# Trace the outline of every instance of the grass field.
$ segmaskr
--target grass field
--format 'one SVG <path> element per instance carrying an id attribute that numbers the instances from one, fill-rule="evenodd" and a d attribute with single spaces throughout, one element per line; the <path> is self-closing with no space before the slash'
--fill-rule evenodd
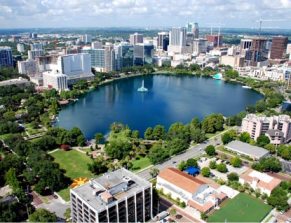
<path id="1" fill-rule="evenodd" d="M 135 160 L 131 163 L 133 163 L 133 165 L 131 169 L 135 171 L 137 171 L 145 168 L 151 165 L 151 163 L 149 159 L 150 158 L 144 157 L 141 158 L 137 160 Z"/>
<path id="2" fill-rule="evenodd" d="M 261 222 L 271 210 L 273 208 L 270 206 L 265 204 L 260 200 L 244 193 L 240 193 L 234 198 L 230 200 L 220 209 L 216 211 L 208 218 L 208 222 Z"/>
<path id="3" fill-rule="evenodd" d="M 72 180 L 78 177 L 85 177 L 90 178 L 94 176 L 88 169 L 87 164 L 91 163 L 92 161 L 89 157 L 82 153 L 75 150 L 66 151 L 60 150 L 56 151 L 56 152 L 49 154 L 54 157 L 56 163 L 58 163 L 62 169 L 63 169 L 67 172 L 64 174 Z M 69 200 L 69 189 L 68 188 L 62 190 L 58 192 L 63 199 L 67 201 Z"/>

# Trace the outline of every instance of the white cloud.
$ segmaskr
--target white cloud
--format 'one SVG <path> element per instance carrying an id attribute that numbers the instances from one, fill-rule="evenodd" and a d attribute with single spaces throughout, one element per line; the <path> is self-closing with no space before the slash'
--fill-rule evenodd
<path id="1" fill-rule="evenodd" d="M 265 17 L 269 19 L 280 17 L 290 18 L 291 0 L 0 0 L 0 15 L 5 22 L 4 24 L 10 27 L 34 26 L 35 27 L 52 25 L 51 21 L 48 16 L 53 16 L 71 21 L 69 25 L 98 26 L 116 26 L 120 25 L 133 26 L 139 25 L 142 26 L 153 25 L 157 26 L 162 25 L 174 26 L 183 24 L 187 21 L 196 21 L 202 24 L 208 24 L 213 21 L 220 21 L 233 26 L 248 27 L 252 26 L 257 19 Z M 65 26 L 69 23 L 62 24 L 62 20 L 60 19 L 58 26 Z M 140 19 L 142 15 L 145 19 Z"/>

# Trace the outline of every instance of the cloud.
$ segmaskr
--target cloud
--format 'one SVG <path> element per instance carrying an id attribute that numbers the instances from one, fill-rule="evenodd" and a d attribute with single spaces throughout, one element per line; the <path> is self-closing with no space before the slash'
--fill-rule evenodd
<path id="1" fill-rule="evenodd" d="M 253 26 L 255 21 L 264 17 L 271 19 L 290 17 L 291 4 L 291 0 L 1 0 L 0 8 L 1 26 L 14 27 L 34 27 L 69 26 L 108 26 L 172 26 L 182 25 L 187 21 L 196 21 L 203 25 L 215 22 L 224 23 L 228 26 L 249 27 Z M 291 25 L 286 22 L 275 26 L 286 27 L 286 24 L 290 28 Z"/>

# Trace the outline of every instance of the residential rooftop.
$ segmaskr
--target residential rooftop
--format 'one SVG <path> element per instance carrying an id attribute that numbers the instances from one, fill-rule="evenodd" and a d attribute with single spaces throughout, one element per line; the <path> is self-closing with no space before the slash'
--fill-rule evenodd
<path id="1" fill-rule="evenodd" d="M 133 196 L 137 193 L 141 191 L 151 187 L 151 183 L 143 179 L 131 172 L 123 168 L 112 172 L 108 172 L 97 178 L 93 179 L 86 183 L 76 188 L 71 189 L 71 193 L 75 193 L 82 199 L 88 203 L 91 207 L 99 212 L 103 210 L 108 206 L 110 206 L 110 203 L 114 201 L 120 201 L 129 197 Z"/>
<path id="2" fill-rule="evenodd" d="M 250 145 L 250 144 L 235 140 L 227 144 L 225 147 L 230 150 L 238 153 L 252 157 L 256 159 L 260 159 L 268 155 L 269 153 L 269 151 L 263 148 L 256 146 Z"/>

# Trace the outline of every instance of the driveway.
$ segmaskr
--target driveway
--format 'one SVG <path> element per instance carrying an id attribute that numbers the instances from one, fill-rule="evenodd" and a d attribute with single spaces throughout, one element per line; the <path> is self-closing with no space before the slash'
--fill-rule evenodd
<path id="1" fill-rule="evenodd" d="M 70 204 L 66 203 L 65 203 L 59 198 L 57 199 L 53 199 L 48 202 L 50 203 L 43 203 L 38 205 L 37 208 L 42 208 L 46 209 L 51 212 L 54 212 L 57 216 L 58 217 L 64 219 L 64 214 L 66 210 L 66 209 L 70 208 Z"/>

